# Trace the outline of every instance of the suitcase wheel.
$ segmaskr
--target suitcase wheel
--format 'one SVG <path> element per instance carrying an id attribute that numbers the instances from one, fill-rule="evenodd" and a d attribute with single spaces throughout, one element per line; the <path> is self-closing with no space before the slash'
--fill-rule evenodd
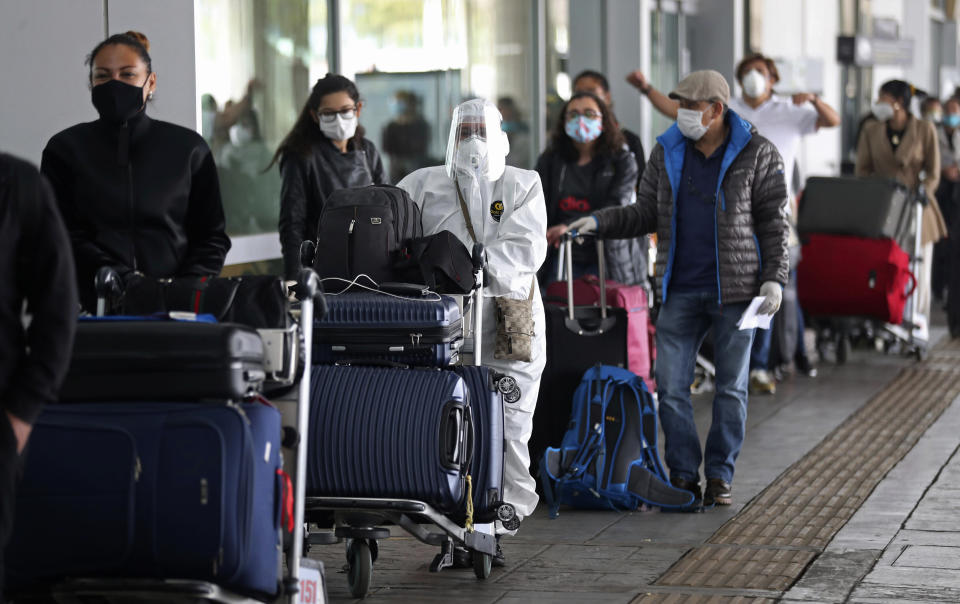
<path id="1" fill-rule="evenodd" d="M 475 575 L 477 579 L 484 580 L 490 576 L 492 568 L 492 555 L 474 551 L 472 554 L 472 562 Z"/>
<path id="2" fill-rule="evenodd" d="M 504 397 L 504 401 L 511 404 L 518 402 L 523 395 L 516 379 L 510 376 L 502 376 L 497 380 L 496 385 L 498 390 Z"/>
<path id="3" fill-rule="evenodd" d="M 369 590 L 373 568 L 373 558 L 370 545 L 366 539 L 353 539 L 347 551 L 348 567 L 348 585 L 351 595 L 355 598 L 365 598 Z"/>

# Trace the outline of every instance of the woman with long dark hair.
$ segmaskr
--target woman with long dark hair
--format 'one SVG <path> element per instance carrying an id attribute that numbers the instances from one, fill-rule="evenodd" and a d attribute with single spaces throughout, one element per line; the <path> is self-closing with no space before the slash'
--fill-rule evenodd
<path id="1" fill-rule="evenodd" d="M 88 311 L 95 309 L 94 276 L 100 267 L 111 266 L 123 276 L 137 272 L 156 278 L 218 275 L 231 242 L 227 236 L 216 167 L 210 150 L 200 134 L 187 128 L 147 117 L 146 108 L 157 87 L 157 74 L 153 71 L 147 37 L 137 31 L 116 34 L 99 43 L 87 57 L 92 101 L 100 116 L 98 120 L 75 125 L 52 136 L 43 152 L 41 170 L 53 186 L 72 243 L 81 302 Z"/>
<path id="2" fill-rule="evenodd" d="M 634 204 L 638 167 L 632 153 L 625 148 L 623 136 L 612 115 L 603 101 L 592 93 L 582 92 L 573 95 L 563 108 L 553 130 L 550 147 L 538 158 L 536 170 L 540 175 L 546 201 L 548 224 L 547 237 L 550 244 L 556 249 L 566 225 L 601 208 Z M 623 284 L 640 284 L 645 280 L 639 259 L 642 252 L 636 239 L 606 241 L 605 255 L 608 277 Z M 599 264 L 594 246 L 575 246 L 573 254 L 573 277 L 596 273 Z M 556 279 L 556 253 L 552 252 L 553 260 L 547 262 L 546 283 Z"/>
<path id="3" fill-rule="evenodd" d="M 328 74 L 315 84 L 294 126 L 278 147 L 271 164 L 279 161 L 282 180 L 279 227 L 286 279 L 296 279 L 300 269 L 299 247 L 303 241 L 316 239 L 318 223 L 325 200 L 334 190 L 385 183 L 383 164 L 375 145 L 364 137 L 364 128 L 357 123 L 363 105 L 358 90 L 352 81 L 340 75 Z"/>

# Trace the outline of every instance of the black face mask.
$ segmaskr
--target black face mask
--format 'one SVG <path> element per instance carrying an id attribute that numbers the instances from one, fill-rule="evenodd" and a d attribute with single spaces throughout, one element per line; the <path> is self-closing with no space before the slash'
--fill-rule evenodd
<path id="1" fill-rule="evenodd" d="M 145 103 L 143 99 L 143 86 L 138 87 L 113 79 L 107 82 L 93 87 L 92 92 L 92 102 L 102 119 L 109 122 L 122 123 L 135 116 L 143 107 Z"/>

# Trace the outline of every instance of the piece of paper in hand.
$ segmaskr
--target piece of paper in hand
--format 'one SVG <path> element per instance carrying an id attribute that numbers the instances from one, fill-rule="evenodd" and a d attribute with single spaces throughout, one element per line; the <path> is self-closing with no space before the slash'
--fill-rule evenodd
<path id="1" fill-rule="evenodd" d="M 757 328 L 769 329 L 773 315 L 771 314 L 758 314 L 757 311 L 765 299 L 762 295 L 752 299 L 747 309 L 746 309 L 738 322 L 738 329 L 743 330 Z"/>

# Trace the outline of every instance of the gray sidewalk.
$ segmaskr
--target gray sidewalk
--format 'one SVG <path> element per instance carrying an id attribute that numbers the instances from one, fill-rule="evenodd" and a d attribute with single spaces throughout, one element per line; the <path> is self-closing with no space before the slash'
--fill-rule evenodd
<path id="1" fill-rule="evenodd" d="M 960 396 L 951 405 L 896 467 L 887 474 L 864 504 L 784 598 L 784 602 L 960 602 L 960 434 Z M 952 363 L 951 371 L 960 372 L 960 347 L 949 354 L 941 354 L 942 362 Z"/>
<path id="2" fill-rule="evenodd" d="M 434 575 L 427 568 L 436 550 L 400 533 L 381 543 L 381 554 L 374 571 L 369 601 L 410 602 L 605 602 L 629 602 L 646 594 L 691 593 L 690 588 L 681 589 L 649 585 L 691 548 L 702 544 L 749 501 L 895 377 L 908 360 L 867 351 L 855 351 L 849 363 L 841 367 L 822 363 L 819 378 L 797 378 L 779 385 L 777 395 L 751 397 L 747 437 L 738 464 L 734 487 L 735 504 L 728 509 L 714 509 L 701 514 L 626 513 L 563 511 L 558 519 L 550 520 L 542 506 L 526 521 L 517 537 L 503 542 L 508 562 L 506 569 L 496 569 L 486 582 L 477 581 L 470 570 L 446 570 Z M 345 561 L 343 545 L 313 548 L 310 555 L 325 561 L 330 599 L 334 602 L 351 601 L 342 569 Z M 748 600 L 780 597 L 781 593 L 752 590 L 704 590 L 703 596 L 738 596 Z M 694 398 L 698 425 L 704 435 L 709 424 L 711 393 Z M 818 599 L 817 588 L 800 593 L 802 581 L 787 596 L 807 601 L 837 601 Z M 915 564 L 940 550 L 914 549 L 905 560 Z M 872 546 L 872 554 L 855 553 L 872 564 L 887 542 Z M 859 580 L 871 567 L 862 563 Z M 847 567 L 840 566 L 839 574 L 847 573 Z M 896 570 L 896 558 L 888 565 Z M 882 575 L 875 584 L 882 588 Z M 820 558 L 833 556 L 832 550 Z M 856 515 L 850 525 L 860 521 Z M 954 543 L 960 546 L 960 534 Z"/>

